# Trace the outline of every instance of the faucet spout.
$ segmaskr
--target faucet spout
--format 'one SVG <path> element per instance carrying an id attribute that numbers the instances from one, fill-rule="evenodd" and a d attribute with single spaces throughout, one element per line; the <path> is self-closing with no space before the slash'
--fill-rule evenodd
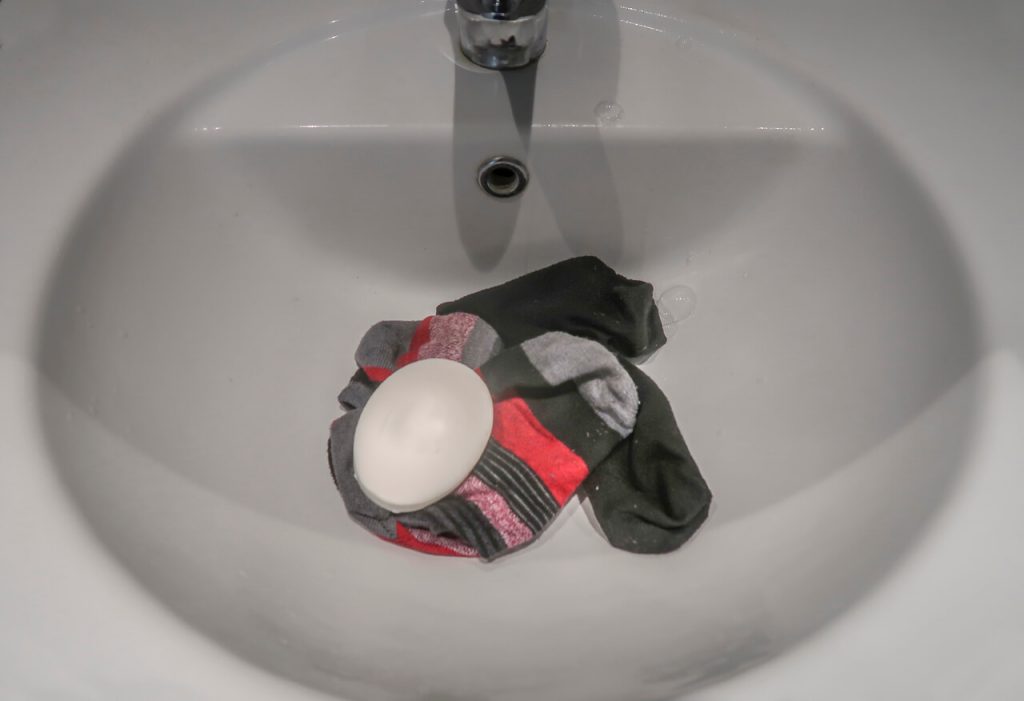
<path id="1" fill-rule="evenodd" d="M 503 70 L 524 67 L 538 58 L 546 47 L 547 35 L 547 0 L 456 0 L 461 45 L 464 54 L 474 63 L 490 69 Z"/>

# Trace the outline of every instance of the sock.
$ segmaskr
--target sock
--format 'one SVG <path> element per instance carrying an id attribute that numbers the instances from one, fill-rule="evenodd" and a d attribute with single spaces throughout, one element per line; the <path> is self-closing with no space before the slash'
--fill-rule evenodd
<path id="1" fill-rule="evenodd" d="M 707 517 L 712 496 L 681 435 L 668 400 L 654 382 L 622 356 L 618 359 L 639 390 L 640 406 L 634 432 L 594 469 L 582 488 L 607 539 L 617 548 L 640 553 L 665 553 L 676 549 L 688 540 Z M 468 312 L 480 317 L 496 330 L 504 343 L 513 345 L 552 331 L 564 331 L 597 341 L 628 359 L 649 354 L 666 343 L 650 284 L 624 278 L 594 256 L 570 259 L 503 284 L 438 306 L 438 313 Z"/>
<path id="2" fill-rule="evenodd" d="M 653 298 L 653 288 L 649 283 L 631 280 L 619 275 L 595 256 L 573 258 L 499 285 L 438 306 L 437 313 L 467 312 L 486 320 L 499 334 L 506 344 L 515 345 L 547 331 L 561 331 L 593 340 L 627 358 L 647 356 L 665 344 L 666 340 Z"/>
<path id="3" fill-rule="evenodd" d="M 655 554 L 670 552 L 679 548 L 696 532 L 706 519 L 709 512 L 712 495 L 685 443 L 668 400 L 654 381 L 632 364 L 621 361 L 636 385 L 641 401 L 634 433 L 614 449 L 607 459 L 595 468 L 581 490 L 592 506 L 595 517 L 608 540 L 614 547 L 636 553 Z"/>
<path id="4" fill-rule="evenodd" d="M 458 361 L 476 369 L 499 351 L 501 343 L 494 329 L 475 315 L 460 312 L 429 317 L 421 321 L 386 321 L 375 324 L 362 338 L 355 355 L 358 370 L 338 398 L 342 407 L 349 410 L 362 408 L 375 388 L 395 371 L 416 360 L 440 358 Z"/>
<path id="5" fill-rule="evenodd" d="M 498 351 L 497 335 L 481 320 L 464 314 L 458 320 L 436 315 L 420 323 L 386 322 L 373 327 L 356 352 L 362 371 L 341 394 L 352 402 L 354 409 L 333 424 L 329 449 L 332 473 L 351 516 L 375 535 L 403 546 L 432 554 L 480 557 L 488 561 L 531 543 L 553 520 L 594 468 L 621 446 L 634 429 L 640 400 L 633 379 L 612 354 L 598 343 L 561 332 L 543 334 L 511 348 Z M 486 359 L 479 371 L 494 399 L 494 429 L 484 453 L 466 480 L 454 493 L 419 511 L 395 514 L 367 499 L 355 479 L 351 451 L 359 413 L 374 385 L 403 364 L 427 357 L 440 357 L 428 348 L 445 348 L 446 358 L 460 361 Z M 459 328 L 461 336 L 444 340 L 441 333 Z"/>

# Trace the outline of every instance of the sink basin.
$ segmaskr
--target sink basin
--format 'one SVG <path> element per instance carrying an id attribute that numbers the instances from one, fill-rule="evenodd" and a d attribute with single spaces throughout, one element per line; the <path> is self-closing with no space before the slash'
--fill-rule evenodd
<path id="1" fill-rule="evenodd" d="M 117 162 L 77 218 L 49 282 L 35 350 L 41 368 L 37 405 L 53 462 L 82 516 L 126 571 L 184 621 L 235 654 L 288 679 L 346 699 L 669 699 L 779 655 L 841 615 L 880 582 L 923 532 L 965 463 L 982 394 L 971 374 L 980 357 L 981 338 L 972 288 L 944 217 L 885 138 L 833 92 L 744 36 L 692 16 L 567 1 L 552 5 L 550 47 L 537 67 L 504 75 L 474 67 L 459 55 L 443 3 L 427 2 L 382 8 L 302 34 L 199 86 L 162 111 Z M 596 254 L 626 275 L 692 291 L 697 305 L 646 369 L 663 387 L 717 500 L 709 521 L 694 541 L 667 557 L 632 556 L 609 547 L 574 503 L 536 545 L 492 565 L 426 557 L 377 542 L 349 520 L 327 472 L 326 439 L 360 334 L 377 319 L 421 319 L 438 303 L 573 255 Z M 476 167 L 498 154 L 518 158 L 528 166 L 532 182 L 520 198 L 496 201 L 477 188 Z"/>

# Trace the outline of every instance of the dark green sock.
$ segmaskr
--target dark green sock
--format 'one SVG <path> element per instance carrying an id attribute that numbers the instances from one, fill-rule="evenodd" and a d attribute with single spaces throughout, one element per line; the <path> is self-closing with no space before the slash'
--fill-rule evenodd
<path id="1" fill-rule="evenodd" d="M 640 553 L 663 553 L 678 549 L 706 519 L 712 497 L 678 428 L 668 400 L 654 382 L 627 359 L 648 355 L 666 343 L 650 283 L 626 279 L 593 256 L 570 259 L 511 281 L 438 306 L 438 313 L 468 312 L 480 316 L 496 330 L 506 344 L 511 346 L 550 331 L 562 331 L 600 342 L 619 355 L 619 359 L 636 384 L 640 399 L 640 408 L 633 434 L 597 465 L 582 487 L 607 538 L 617 548 Z"/>

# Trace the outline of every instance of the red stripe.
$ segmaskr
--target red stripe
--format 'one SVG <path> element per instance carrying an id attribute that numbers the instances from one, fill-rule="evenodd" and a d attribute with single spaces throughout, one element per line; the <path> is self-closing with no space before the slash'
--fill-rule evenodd
<path id="1" fill-rule="evenodd" d="M 380 367 L 373 367 L 371 366 L 362 368 L 364 372 L 371 381 L 375 383 L 381 383 L 393 374 L 393 370 Z"/>
<path id="2" fill-rule="evenodd" d="M 520 459 L 539 476 L 559 505 L 563 506 L 576 491 L 589 472 L 586 463 L 546 429 L 534 415 L 525 401 L 519 398 L 511 398 L 497 403 L 494 408 L 494 424 L 491 437 Z"/>
<path id="3" fill-rule="evenodd" d="M 438 544 L 430 543 L 426 543 L 414 537 L 410 531 L 399 522 L 396 526 L 397 535 L 395 539 L 389 541 L 410 549 L 434 555 L 461 557 L 471 557 L 471 555 L 460 553 Z"/>
<path id="4" fill-rule="evenodd" d="M 434 317 L 432 316 L 421 321 L 413 335 L 408 351 L 400 357 L 397 362 L 397 367 L 401 368 L 417 360 L 421 348 L 430 340 L 431 324 Z"/>

